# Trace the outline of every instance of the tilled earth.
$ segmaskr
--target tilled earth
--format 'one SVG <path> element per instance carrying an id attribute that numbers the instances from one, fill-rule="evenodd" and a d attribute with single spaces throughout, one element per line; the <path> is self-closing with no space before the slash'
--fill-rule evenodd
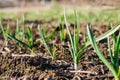
<path id="1" fill-rule="evenodd" d="M 47 27 L 46 26 L 48 22 L 44 23 L 40 21 L 37 21 L 37 23 L 34 22 L 33 30 L 34 42 L 35 46 L 34 47 L 34 53 L 30 54 L 30 51 L 24 46 L 20 47 L 19 45 L 18 47 L 18 43 L 10 39 L 9 40 L 8 46 L 4 46 L 4 39 L 2 35 L 0 35 L 0 80 L 45 80 L 90 80 L 113 80 L 113 76 L 111 72 L 108 69 L 102 62 L 98 57 L 91 46 L 88 46 L 79 60 L 78 71 L 75 71 L 73 68 L 73 61 L 70 54 L 68 44 L 67 44 L 69 41 L 68 35 L 67 35 L 64 43 L 60 41 L 59 33 L 61 25 L 53 24 L 52 24 Z M 49 42 L 50 45 L 55 45 L 57 49 L 56 56 L 57 57 L 53 60 L 52 60 L 44 46 L 41 40 L 40 41 L 40 36 L 36 26 L 37 24 L 41 24 L 42 28 L 43 27 L 48 29 L 45 30 L 46 34 L 52 33 L 50 32 L 53 31 L 55 27 L 57 27 L 56 30 L 55 34 L 56 34 Z M 107 31 L 113 27 L 105 24 L 98 25 L 94 24 L 93 26 L 92 24 L 92 28 L 95 36 L 98 36 Z M 105 39 L 100 41 L 99 42 L 99 47 L 104 54 L 105 56 L 108 60 L 110 59 L 108 54 L 107 45 L 107 40 Z M 80 30 L 79 46 L 84 43 L 83 35 L 86 31 L 86 27 L 88 23 L 79 23 L 80 27 L 79 25 Z M 9 20 L 10 22 L 10 27 L 14 32 L 15 27 L 15 23 Z M 69 26 L 73 32 L 73 28 L 74 24 L 73 23 L 69 23 Z M 3 19 L 3 25 L 6 26 L 7 22 L 7 20 Z M 32 21 L 28 23 L 28 21 L 25 21 L 25 25 L 27 26 L 29 24 L 33 23 Z M 18 25 L 21 25 L 21 21 L 20 24 Z"/>

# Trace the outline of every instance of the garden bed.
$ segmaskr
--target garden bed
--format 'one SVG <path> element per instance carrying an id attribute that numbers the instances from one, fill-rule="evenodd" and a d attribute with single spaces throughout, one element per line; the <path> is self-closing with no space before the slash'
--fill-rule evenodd
<path id="1" fill-rule="evenodd" d="M 78 80 L 113 80 L 114 78 L 113 74 L 108 69 L 99 58 L 92 47 L 93 46 L 88 46 L 84 51 L 84 52 L 79 60 L 78 69 L 79 70 L 74 70 L 74 66 L 73 63 L 74 63 L 69 50 L 68 42 L 70 42 L 69 36 L 67 32 L 66 33 L 66 37 L 64 42 L 62 42 L 60 38 L 60 34 L 61 24 L 57 24 L 51 25 L 47 22 L 46 23 L 41 21 L 24 21 L 24 27 L 33 24 L 32 28 L 32 32 L 34 41 L 33 53 L 31 53 L 31 52 L 25 45 L 19 46 L 18 42 L 17 42 L 10 38 L 9 37 L 7 46 L 4 45 L 5 39 L 1 32 L 0 39 L 0 79 L 4 80 L 15 79 L 15 80 L 18 79 L 24 80 L 22 79 L 31 80 L 73 80 L 71 79 Z M 54 59 L 52 61 L 52 59 L 44 45 L 38 30 L 38 23 L 44 30 L 46 35 L 48 35 L 54 31 L 55 29 L 55 34 L 48 42 L 49 46 L 53 48 L 53 44 L 56 48 L 56 55 Z M 97 37 L 102 34 L 114 27 L 114 26 L 106 24 L 96 25 L 97 24 L 92 24 L 92 29 L 95 36 Z M 79 26 L 79 46 L 81 46 L 84 42 L 84 33 L 87 32 L 86 26 L 89 24 L 86 22 L 84 23 L 79 23 L 78 28 Z M 100 41 L 99 42 L 99 47 L 100 49 L 104 54 L 107 59 L 110 60 L 110 57 L 108 51 L 107 39 L 106 38 Z M 10 31 L 15 34 L 16 26 L 16 22 L 9 20 L 9 25 Z M 6 19 L 2 20 L 2 25 L 3 23 L 4 28 L 6 28 L 9 19 L 5 20 Z M 71 31 L 75 30 L 74 29 L 74 23 L 68 23 L 68 27 L 69 26 Z M 23 23 L 21 22 L 18 23 L 19 27 L 21 27 Z M 117 29 L 116 35 L 117 35 L 120 29 L 118 31 Z M 64 24 L 65 28 L 66 30 L 66 26 Z M 45 27 L 48 26 L 50 27 Z"/>

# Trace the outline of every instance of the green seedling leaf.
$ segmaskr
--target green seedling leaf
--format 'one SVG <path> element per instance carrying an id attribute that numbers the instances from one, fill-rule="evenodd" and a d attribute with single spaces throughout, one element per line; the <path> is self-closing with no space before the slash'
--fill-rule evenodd
<path id="1" fill-rule="evenodd" d="M 6 31 L 4 28 L 0 19 L 0 26 L 5 40 L 5 46 L 9 45 L 8 44 L 8 39 L 7 35 L 9 32 L 9 22 L 7 25 Z"/>
<path id="2" fill-rule="evenodd" d="M 15 34 L 16 32 L 15 37 L 17 37 L 19 36 L 20 29 L 19 31 L 18 19 L 17 18 L 16 25 L 16 30 Z"/>
<path id="3" fill-rule="evenodd" d="M 47 41 L 51 40 L 51 38 L 52 38 L 57 34 L 55 34 L 57 27 L 51 32 L 52 33 L 44 38 L 46 38 L 46 42 L 49 42 Z"/>
<path id="4" fill-rule="evenodd" d="M 75 20 L 74 33 L 74 41 L 75 53 L 77 53 L 79 48 L 78 45 L 79 47 L 79 33 L 78 29 L 79 31 L 78 26 L 78 20 L 76 11 L 74 11 L 75 13 Z"/>
<path id="5" fill-rule="evenodd" d="M 66 35 L 65 31 L 63 30 L 65 29 L 63 21 L 64 21 L 64 16 L 61 16 L 61 22 L 62 26 L 60 30 L 60 35 L 61 41 L 65 41 Z"/>
<path id="6" fill-rule="evenodd" d="M 55 46 L 53 49 L 53 54 L 52 52 L 53 56 L 53 60 L 55 58 L 56 54 L 56 50 L 57 50 Z"/>
<path id="7" fill-rule="evenodd" d="M 112 35 L 113 39 L 113 43 L 116 43 L 117 41 L 117 36 L 114 34 Z M 115 45 L 114 44 L 114 46 L 115 46 Z"/>
<path id="8" fill-rule="evenodd" d="M 18 25 L 16 29 L 16 31 L 18 34 L 15 34 L 15 36 L 11 34 L 9 34 L 7 35 L 8 37 L 18 42 L 20 45 L 23 45 L 27 47 L 30 49 L 31 53 L 33 53 L 34 42 L 33 42 L 32 28 L 28 27 L 28 32 L 27 32 L 26 37 L 27 37 L 27 42 L 26 41 L 25 42 L 23 38 L 24 38 L 23 36 L 25 36 L 24 32 L 21 32 L 20 29 L 18 28 Z M 31 27 L 32 27 L 32 24 Z M 23 34 L 20 34 L 23 33 Z M 24 35 L 22 36 L 22 35 Z"/>
<path id="9" fill-rule="evenodd" d="M 117 73 L 113 66 L 111 65 L 110 64 L 107 60 L 99 49 L 98 47 L 95 39 L 91 29 L 89 25 L 87 27 L 88 36 L 93 47 L 96 52 L 96 53 L 98 56 L 109 69 L 113 74 L 116 80 L 119 80 L 117 74 Z"/>
<path id="10" fill-rule="evenodd" d="M 1 35 L 4 33 L 1 31 L 0 34 Z"/>
<path id="11" fill-rule="evenodd" d="M 119 53 L 120 41 L 120 31 L 117 39 L 117 41 L 113 44 L 115 45 L 114 48 L 114 67 L 117 73 L 118 73 L 119 69 Z"/>
<path id="12" fill-rule="evenodd" d="M 28 45 L 24 42 L 14 37 L 16 36 L 9 34 L 7 36 L 12 39 L 20 43 L 21 44 L 26 46 L 29 47 L 29 45 Z"/>
<path id="13" fill-rule="evenodd" d="M 108 38 L 108 48 L 110 57 L 112 64 L 115 64 L 114 61 L 113 53 L 111 48 L 109 36 Z"/>
<path id="14" fill-rule="evenodd" d="M 32 50 L 34 44 L 33 41 L 32 29 L 29 27 L 28 28 L 28 43 Z"/>
<path id="15" fill-rule="evenodd" d="M 19 22 L 17 18 L 16 23 L 16 27 L 15 38 L 16 38 L 20 40 L 25 41 L 25 36 L 24 27 L 22 23 L 22 27 L 19 27 L 18 22 Z M 19 45 L 20 45 L 20 44 L 19 43 Z"/>
<path id="16" fill-rule="evenodd" d="M 85 44 L 84 45 L 83 44 L 81 48 L 78 52 L 77 57 L 79 60 L 82 55 L 85 49 L 87 48 Z"/>
<path id="17" fill-rule="evenodd" d="M 68 30 L 68 35 L 69 35 L 72 47 L 73 51 L 74 52 L 75 52 L 74 47 L 73 48 L 74 44 L 74 43 L 73 39 L 72 34 L 68 26 L 66 18 L 66 14 L 64 10 L 64 21 L 66 26 L 67 32 Z"/>
<path id="18" fill-rule="evenodd" d="M 47 44 L 44 31 L 43 32 L 43 28 L 42 30 L 38 25 L 38 29 L 40 33 L 40 35 L 45 46 L 48 52 L 52 58 L 52 60 L 53 60 L 56 54 L 56 49 L 52 49 L 54 50 L 52 52 L 51 50 Z"/>
<path id="19" fill-rule="evenodd" d="M 120 80 L 120 67 L 119 65 L 118 77 Z"/>
<path id="20" fill-rule="evenodd" d="M 99 41 L 111 35 L 115 32 L 120 28 L 120 25 L 119 25 L 115 27 L 114 27 L 110 30 L 99 36 L 94 40 Z M 89 41 L 87 43 L 86 41 L 86 46 L 88 46 L 92 43 Z"/>
<path id="21" fill-rule="evenodd" d="M 2 23 L 0 19 L 0 25 L 4 38 L 7 37 L 4 35 L 6 35 L 5 31 L 2 24 Z"/>
<path id="22" fill-rule="evenodd" d="M 65 12 L 64 13 L 64 19 L 66 26 L 66 27 L 70 40 L 71 43 L 68 43 L 69 49 L 74 62 L 74 69 L 76 70 L 79 68 L 77 68 L 79 60 L 83 53 L 86 48 L 85 42 L 84 45 L 81 46 L 83 47 L 79 48 L 79 33 L 78 29 L 79 31 L 78 24 L 78 19 L 76 11 L 74 12 L 75 14 L 75 23 L 73 36 L 67 24 L 67 22 Z M 79 51 L 79 49 L 80 49 L 80 50 Z"/>

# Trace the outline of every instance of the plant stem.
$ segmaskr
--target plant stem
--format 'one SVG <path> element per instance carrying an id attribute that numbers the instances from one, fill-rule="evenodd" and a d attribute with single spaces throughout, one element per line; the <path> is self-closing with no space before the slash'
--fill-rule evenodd
<path id="1" fill-rule="evenodd" d="M 120 80 L 116 75 L 115 80 Z"/>
<path id="2" fill-rule="evenodd" d="M 77 68 L 78 64 L 74 62 L 74 69 L 77 70 L 78 68 L 78 66 Z"/>
<path id="3" fill-rule="evenodd" d="M 77 57 L 75 57 L 74 60 L 74 69 L 77 70 L 78 70 L 78 66 Z"/>

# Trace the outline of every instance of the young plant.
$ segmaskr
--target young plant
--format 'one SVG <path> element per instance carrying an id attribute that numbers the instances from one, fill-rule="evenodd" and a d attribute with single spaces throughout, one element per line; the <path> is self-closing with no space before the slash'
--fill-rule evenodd
<path id="1" fill-rule="evenodd" d="M 26 40 L 23 39 L 24 37 L 22 37 L 20 38 L 20 37 L 18 37 L 11 34 L 6 35 L 10 38 L 18 42 L 20 45 L 23 45 L 29 48 L 32 54 L 33 53 L 34 42 L 33 42 L 33 35 L 32 35 L 32 25 L 30 27 L 28 27 L 28 32 L 26 33 L 26 35 L 25 34 L 23 34 L 23 36 L 26 36 Z M 20 31 L 20 32 L 18 31 L 18 33 L 25 33 Z M 16 31 L 17 31 L 17 30 Z M 22 38 L 22 39 L 21 39 Z"/>
<path id="2" fill-rule="evenodd" d="M 24 41 L 25 35 L 24 30 L 24 26 L 20 27 L 19 28 L 18 20 L 17 18 L 16 26 L 15 37 L 20 40 Z M 20 44 L 19 42 L 19 46 L 22 46 Z"/>
<path id="3" fill-rule="evenodd" d="M 7 28 L 5 30 L 2 24 L 1 20 L 0 19 L 0 26 L 5 40 L 5 46 L 9 45 L 8 44 L 8 39 L 7 34 L 9 34 L 9 23 L 7 24 Z"/>
<path id="4" fill-rule="evenodd" d="M 26 36 L 28 40 L 28 43 L 27 43 L 29 46 L 29 48 L 33 54 L 34 41 L 33 41 L 32 28 L 32 24 L 31 27 L 28 27 L 28 32 Z"/>
<path id="5" fill-rule="evenodd" d="M 64 19 L 66 26 L 67 31 L 70 39 L 70 43 L 69 46 L 70 52 L 74 62 L 74 69 L 77 70 L 78 68 L 78 63 L 80 58 L 82 54 L 86 48 L 85 44 L 84 42 L 84 46 L 83 44 L 81 48 L 79 48 L 79 33 L 78 29 L 79 31 L 78 26 L 78 21 L 77 17 L 78 18 L 75 10 L 75 21 L 74 32 L 73 36 L 67 24 L 66 16 L 64 12 Z M 70 46 L 70 44 L 71 44 L 71 45 Z"/>
<path id="6" fill-rule="evenodd" d="M 120 74 L 119 61 L 119 55 L 120 51 L 119 53 L 120 41 L 120 31 L 118 37 L 115 36 L 113 39 L 114 39 L 114 53 L 112 52 L 109 39 L 108 37 L 108 45 L 110 57 L 112 64 L 110 64 L 110 63 L 105 57 L 101 51 L 100 51 L 98 47 L 95 39 L 92 31 L 90 26 L 87 26 L 87 30 L 90 41 L 93 47 L 96 52 L 96 53 L 98 56 L 109 69 L 113 74 L 115 79 L 116 80 L 120 80 Z"/>
<path id="7" fill-rule="evenodd" d="M 114 34 L 113 35 L 113 49 L 115 50 L 112 51 L 110 43 L 110 40 L 108 36 L 108 45 L 110 58 L 113 66 L 120 80 L 120 71 L 119 64 L 119 60 L 120 46 L 120 31 L 118 37 Z"/>
<path id="8" fill-rule="evenodd" d="M 74 62 L 74 69 L 77 69 L 78 62 L 80 58 L 87 46 L 89 46 L 91 43 L 91 41 L 88 41 L 84 43 L 81 47 L 81 48 L 78 47 L 78 43 L 79 45 L 78 40 L 78 25 L 77 21 L 78 23 L 76 12 L 75 13 L 75 18 L 76 16 L 74 29 L 74 33 L 73 37 L 72 34 L 68 26 L 66 18 L 65 11 L 64 12 L 64 19 L 67 31 L 70 39 L 71 45 L 69 45 L 70 52 Z M 115 27 L 101 35 L 96 38 L 95 37 L 95 41 L 99 41 L 107 37 L 112 34 L 120 28 L 120 25 L 119 25 Z M 85 41 L 87 40 L 85 39 L 84 39 Z"/>
<path id="9" fill-rule="evenodd" d="M 43 29 L 40 28 L 40 26 L 38 26 L 38 29 L 43 42 L 46 48 L 52 59 L 53 60 L 55 58 L 56 54 L 56 47 L 53 46 L 53 50 L 49 47 L 46 41 L 45 34 L 43 30 Z"/>
<path id="10" fill-rule="evenodd" d="M 22 22 L 21 26 L 19 26 L 19 22 L 17 18 L 16 22 L 16 26 L 15 37 L 20 40 L 25 40 L 25 35 L 26 37 L 25 32 L 25 28 L 24 30 L 25 27 L 25 23 L 24 25 L 25 19 L 23 14 L 22 18 L 21 22 Z M 32 28 L 32 25 L 31 26 Z"/>
<path id="11" fill-rule="evenodd" d="M 61 22 L 60 33 L 60 38 L 62 42 L 64 42 L 66 37 L 66 34 L 64 30 L 65 28 L 64 27 L 64 23 L 62 21 L 64 21 L 64 16 L 61 16 L 61 21 L 59 22 Z"/>

